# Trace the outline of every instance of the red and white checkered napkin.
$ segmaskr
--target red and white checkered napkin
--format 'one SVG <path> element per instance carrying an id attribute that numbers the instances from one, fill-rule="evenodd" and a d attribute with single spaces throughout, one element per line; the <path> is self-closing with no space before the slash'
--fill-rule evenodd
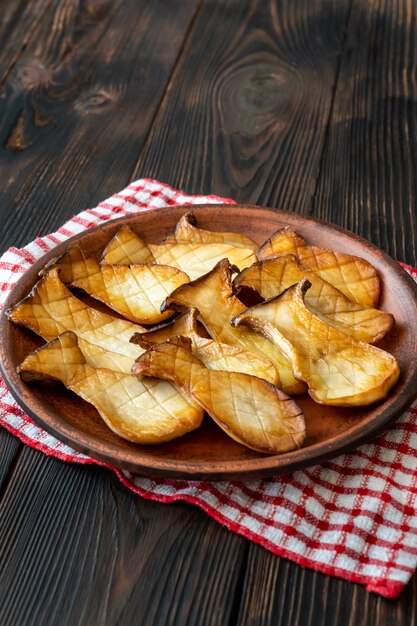
<path id="1" fill-rule="evenodd" d="M 414 405 L 383 435 L 370 444 L 363 445 L 353 453 L 340 456 L 332 461 L 295 472 L 289 476 L 261 480 L 208 483 L 177 480 L 152 480 L 139 477 L 115 468 L 111 468 L 126 487 L 146 498 L 167 503 L 181 499 L 199 506 L 220 523 L 276 553 L 307 567 L 367 585 L 367 589 L 387 597 L 396 597 L 411 577 L 417 564 L 417 405 Z M 74 234 L 113 218 L 156 207 L 176 204 L 233 202 L 216 196 L 189 196 L 157 181 L 141 179 L 93 209 L 87 210 L 74 217 L 55 233 L 36 240 L 22 249 L 11 248 L 0 260 L 0 308 L 17 279 L 44 253 Z M 0 378 L 0 423 L 29 446 L 66 461 L 88 464 L 98 462 L 73 450 L 38 427 L 16 403 Z M 417 279 L 417 270 L 407 267 L 408 272 Z"/>

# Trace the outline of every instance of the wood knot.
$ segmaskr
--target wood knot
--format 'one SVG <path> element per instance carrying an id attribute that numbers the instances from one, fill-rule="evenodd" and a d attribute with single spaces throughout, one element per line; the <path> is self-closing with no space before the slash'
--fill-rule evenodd
<path id="1" fill-rule="evenodd" d="M 243 109 L 249 112 L 260 114 L 266 113 L 275 109 L 280 95 L 281 82 L 275 74 L 269 73 L 264 73 L 260 72 L 249 75 L 241 82 L 238 89 L 240 104 Z"/>
<path id="2" fill-rule="evenodd" d="M 90 90 L 82 94 L 76 103 L 76 108 L 81 111 L 86 112 L 100 112 L 104 109 L 106 109 L 109 105 L 113 103 L 114 99 L 111 94 L 110 94 L 104 90 Z"/>
<path id="3" fill-rule="evenodd" d="M 31 145 L 33 140 L 27 136 L 26 127 L 27 126 L 24 111 L 22 110 L 18 114 L 14 123 L 10 129 L 8 136 L 5 142 L 5 148 L 12 151 L 22 151 L 26 149 Z"/>
<path id="4" fill-rule="evenodd" d="M 296 87 L 294 79 L 287 69 L 274 62 L 259 62 L 254 60 L 253 62 L 238 68 L 235 72 L 231 72 L 221 86 L 220 90 L 222 111 L 232 132 L 238 132 L 250 135 L 261 133 L 272 124 L 275 124 L 285 116 L 290 95 Z"/>
<path id="5" fill-rule="evenodd" d="M 44 64 L 38 59 L 32 59 L 29 61 L 22 62 L 18 64 L 14 73 L 13 72 L 12 80 L 15 84 L 27 90 L 34 89 L 48 82 L 50 74 Z"/>

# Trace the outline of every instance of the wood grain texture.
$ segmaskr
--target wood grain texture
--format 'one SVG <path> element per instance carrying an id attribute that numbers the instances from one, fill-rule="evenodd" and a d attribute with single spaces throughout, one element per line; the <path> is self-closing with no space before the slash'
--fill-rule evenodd
<path id="1" fill-rule="evenodd" d="M 48 10 L 52 0 L 3 0 L 0 4 L 0 86 L 6 79 L 8 74 L 27 45 L 35 31 L 40 21 Z"/>
<path id="2" fill-rule="evenodd" d="M 228 624 L 233 606 L 233 598 L 244 558 L 244 540 L 222 529 L 202 512 L 182 504 L 163 506 L 145 501 L 125 489 L 109 471 L 98 468 L 64 464 L 25 447 L 0 509 L 0 560 L 2 564 L 0 571 L 0 624 L 90 625 L 129 624 L 149 626 L 209 623 Z"/>
<path id="3" fill-rule="evenodd" d="M 151 3 L 144 0 L 54 0 L 53 5 L 34 33 L 31 41 L 20 57 L 4 84 L 0 101 L 0 166 L 2 174 L 1 202 L 4 224 L 0 238 L 0 249 L 4 249 L 14 229 L 14 244 L 18 245 L 36 236 L 53 230 L 72 214 L 95 204 L 125 186 L 146 136 L 173 68 L 183 40 L 198 4 L 197 0 L 158 0 Z"/>
<path id="4" fill-rule="evenodd" d="M 350 229 L 369 239 L 397 259 L 415 265 L 417 261 L 417 222 L 415 173 L 417 168 L 417 57 L 415 49 L 417 34 L 417 3 L 406 0 L 373 0 L 369 2 L 354 0 L 350 17 L 345 49 L 341 63 L 340 71 L 314 206 L 314 214 Z"/>
<path id="5" fill-rule="evenodd" d="M 415 49 L 417 18 L 416 4 L 408 2 L 366 2 L 354 1 L 349 18 L 323 154 L 317 189 L 312 206 L 315 215 L 346 227 L 371 240 L 395 257 L 411 264 L 416 264 L 416 187 L 414 182 L 416 146 L 416 112 Z M 325 576 L 280 559 L 252 544 L 248 558 L 248 572 L 244 585 L 239 625 L 299 626 L 345 624 L 416 624 L 417 576 L 413 578 L 406 590 L 397 601 L 390 601 L 366 592 L 363 587 Z"/>
<path id="6" fill-rule="evenodd" d="M 5 430 L 1 428 L 0 433 L 0 498 L 6 487 L 9 476 L 13 471 L 14 466 L 18 453 L 22 446 L 17 438 L 13 436 Z"/>
<path id="7" fill-rule="evenodd" d="M 310 211 L 330 109 L 339 58 L 344 38 L 344 28 L 349 6 L 348 0 L 297 2 L 286 0 L 263 2 L 232 0 L 221 2 L 207 0 L 199 14 L 145 147 L 133 174 L 133 178 L 144 175 L 170 181 L 194 193 L 218 193 L 246 203 L 255 203 L 304 212 Z"/>
<path id="8" fill-rule="evenodd" d="M 258 546 L 251 544 L 249 549 L 247 574 L 242 593 L 242 603 L 237 622 L 239 626 L 325 626 L 343 625 L 348 626 L 356 626 L 360 624 L 385 626 L 389 624 L 413 626 L 417 623 L 416 612 L 417 581 L 416 576 L 398 600 L 390 601 L 366 592 L 363 587 L 305 569 L 284 559 L 278 559 Z"/>

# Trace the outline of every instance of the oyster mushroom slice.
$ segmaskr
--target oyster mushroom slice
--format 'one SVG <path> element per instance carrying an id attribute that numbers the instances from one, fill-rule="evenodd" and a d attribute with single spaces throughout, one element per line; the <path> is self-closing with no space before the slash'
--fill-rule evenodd
<path id="1" fill-rule="evenodd" d="M 140 380 L 135 376 L 102 368 L 95 368 L 87 364 L 83 354 L 79 348 L 76 334 L 69 332 L 65 332 L 51 342 L 27 356 L 18 369 L 23 379 L 30 381 L 52 378 L 61 381 L 69 389 L 94 406 L 108 427 L 119 436 L 133 442 L 143 444 L 156 444 L 171 440 L 195 429 L 201 424 L 203 413 L 201 407 L 179 392 L 171 383 L 151 378 Z"/>
<path id="2" fill-rule="evenodd" d="M 380 294 L 380 282 L 376 269 L 366 260 L 355 256 L 315 246 L 309 246 L 305 244 L 304 240 L 289 227 L 276 231 L 258 250 L 256 255 L 260 261 L 276 256 L 292 253 L 297 256 L 301 265 L 304 269 L 312 272 L 338 289 L 348 298 L 353 301 L 368 306 L 377 307 Z"/>
<path id="3" fill-rule="evenodd" d="M 229 243 L 195 243 L 191 242 L 183 243 L 171 242 L 173 241 L 156 245 L 148 244 L 155 258 L 157 263 L 167 265 L 178 268 L 187 274 L 192 281 L 212 270 L 215 265 L 223 258 L 228 258 L 231 263 L 242 269 L 250 265 L 256 261 L 256 256 L 252 249 L 238 247 Z"/>
<path id="4" fill-rule="evenodd" d="M 160 305 L 169 293 L 178 286 L 189 281 L 188 277 L 184 272 L 172 267 L 154 264 L 150 265 L 116 266 L 104 265 L 100 267 L 100 272 L 83 279 L 73 281 L 72 285 L 84 289 L 88 294 L 101 301 L 133 322 L 148 324 L 156 323 L 172 315 L 171 311 L 160 312 Z"/>
<path id="5" fill-rule="evenodd" d="M 147 332 L 135 333 L 131 339 L 131 343 L 136 343 L 146 350 L 153 345 L 164 342 L 168 339 L 178 335 L 189 337 L 192 343 L 192 353 L 209 369 L 232 371 L 245 373 L 265 379 L 273 384 L 277 383 L 278 375 L 276 369 L 269 360 L 253 353 L 231 345 L 218 342 L 200 335 L 197 331 L 197 323 L 198 309 L 190 309 L 171 322 Z"/>
<path id="6" fill-rule="evenodd" d="M 294 255 L 287 255 L 260 261 L 245 269 L 234 279 L 233 286 L 237 291 L 244 287 L 248 287 L 255 290 L 265 299 L 269 299 L 278 295 L 291 286 L 305 278 L 309 280 L 311 286 L 305 294 L 304 302 L 312 313 L 323 316 L 324 321 L 351 336 L 355 339 L 369 343 L 373 343 L 381 339 L 392 327 L 395 321 L 391 314 L 380 310 L 353 302 L 340 291 L 309 270 L 305 270 Z"/>
<path id="7" fill-rule="evenodd" d="M 300 447 L 305 437 L 305 426 L 303 414 L 295 402 L 271 384 L 259 378 L 236 372 L 221 372 L 208 369 L 192 354 L 190 338 L 176 337 L 163 343 L 153 346 L 137 360 L 131 372 L 141 375 L 158 377 L 175 382 L 188 396 L 196 401 L 229 436 L 246 446 L 257 451 L 268 454 L 282 453 Z"/>
<path id="8" fill-rule="evenodd" d="M 231 274 L 236 270 L 227 259 L 223 259 L 206 275 L 188 284 L 177 288 L 163 303 L 162 308 L 174 309 L 178 311 L 183 311 L 189 308 L 198 308 L 199 316 L 211 337 L 217 341 L 230 344 L 249 351 L 268 359 L 275 367 L 279 376 L 278 386 L 288 394 L 304 393 L 306 387 L 294 377 L 291 365 L 280 349 L 272 344 L 267 339 L 248 329 L 231 327 L 230 320 L 246 309 L 244 305 L 233 295 L 231 280 Z"/>
<path id="9" fill-rule="evenodd" d="M 134 333 L 145 330 L 142 326 L 123 319 L 119 319 L 89 306 L 71 293 L 59 278 L 59 270 L 55 268 L 48 271 L 35 285 L 30 294 L 6 313 L 9 319 L 15 323 L 22 325 L 30 329 L 47 341 L 52 340 L 65 331 L 72 331 L 77 334 L 80 341 L 80 347 L 88 363 L 96 367 L 102 367 L 103 363 L 108 363 L 107 367 L 120 372 L 130 373 L 131 367 L 134 361 L 143 351 L 139 346 L 129 343 L 131 337 Z"/>
<path id="10" fill-rule="evenodd" d="M 144 240 L 138 235 L 128 226 L 122 226 L 110 241 L 104 250 L 101 259 L 101 263 L 113 265 L 125 265 L 155 263 L 155 260 L 150 250 Z"/>
<path id="11" fill-rule="evenodd" d="M 102 256 L 102 263 L 116 265 L 131 265 L 141 263 L 151 262 L 176 268 L 184 272 L 193 280 L 206 273 L 212 269 L 220 259 L 227 258 L 241 269 L 248 266 L 256 260 L 255 250 L 257 246 L 250 240 L 239 235 L 235 235 L 240 239 L 232 242 L 229 238 L 230 233 L 212 233 L 198 229 L 194 229 L 192 237 L 177 243 L 175 236 L 171 236 L 164 242 L 160 244 L 147 244 L 135 233 L 129 227 L 122 227 L 109 243 Z"/>
<path id="12" fill-rule="evenodd" d="M 185 312 L 179 315 L 171 321 L 161 324 L 149 330 L 144 329 L 134 334 L 131 339 L 131 343 L 138 343 L 145 340 L 151 345 L 161 343 L 175 336 L 180 335 L 190 337 L 194 335 L 202 338 L 197 329 L 198 325 L 198 319 L 199 311 L 195 308 L 187 308 Z"/>
<path id="13" fill-rule="evenodd" d="M 239 233 L 229 232 L 213 232 L 196 227 L 197 221 L 193 212 L 189 211 L 182 216 L 176 225 L 174 233 L 166 238 L 165 243 L 173 241 L 177 243 L 198 243 L 202 244 L 217 243 L 222 243 L 244 248 L 256 252 L 258 245 L 251 239 Z"/>
<path id="14" fill-rule="evenodd" d="M 246 325 L 260 332 L 282 349 L 291 361 L 296 375 L 307 383 L 311 397 L 318 403 L 341 406 L 352 406 L 367 405 L 383 399 L 399 377 L 399 368 L 395 358 L 387 352 L 365 343 L 357 341 L 337 329 L 330 326 L 308 310 L 304 303 L 304 294 L 310 286 L 309 282 L 305 279 L 277 297 L 248 309 L 237 316 L 232 322 L 235 326 Z"/>
<path id="15" fill-rule="evenodd" d="M 298 256 L 300 249 L 306 247 L 307 245 L 304 239 L 294 231 L 291 227 L 287 226 L 278 230 L 260 246 L 257 252 L 258 258 L 262 260 L 276 256 L 291 254 Z"/>
<path id="16" fill-rule="evenodd" d="M 60 276 L 64 283 L 69 283 L 73 286 L 81 288 L 93 297 L 133 322 L 149 324 L 156 323 L 170 316 L 173 312 L 160 313 L 160 306 L 166 296 L 172 292 L 175 288 L 190 280 L 186 274 L 175 268 L 157 264 L 124 266 L 118 265 L 100 265 L 93 259 L 86 256 L 81 249 L 74 247 L 65 253 L 53 263 L 48 264 L 48 268 L 55 267 L 60 270 Z"/>

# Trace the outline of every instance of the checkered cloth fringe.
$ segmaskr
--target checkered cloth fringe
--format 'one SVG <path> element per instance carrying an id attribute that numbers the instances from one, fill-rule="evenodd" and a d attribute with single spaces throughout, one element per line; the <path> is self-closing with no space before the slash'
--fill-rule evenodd
<path id="1" fill-rule="evenodd" d="M 142 478 L 116 468 L 111 468 L 126 487 L 143 497 L 166 503 L 183 500 L 200 507 L 220 523 L 271 551 L 307 567 L 365 585 L 367 589 L 387 597 L 395 597 L 400 593 L 412 575 L 417 564 L 417 408 L 414 404 L 388 430 L 374 441 L 324 464 L 297 471 L 291 475 L 243 482 L 210 482 Z M 154 208 L 177 204 L 230 203 L 234 201 L 214 196 L 189 196 L 155 180 L 143 179 L 133 183 L 93 209 L 89 209 L 74 217 L 55 233 L 36 239 L 22 249 L 10 248 L 0 259 L 0 308 L 17 280 L 36 260 L 59 243 L 79 232 L 114 218 Z M 98 462 L 72 449 L 38 427 L 15 402 L 5 385 L 0 378 L 0 424 L 29 446 L 65 461 L 88 464 Z M 407 271 L 417 280 L 417 270 L 406 266 Z"/>

